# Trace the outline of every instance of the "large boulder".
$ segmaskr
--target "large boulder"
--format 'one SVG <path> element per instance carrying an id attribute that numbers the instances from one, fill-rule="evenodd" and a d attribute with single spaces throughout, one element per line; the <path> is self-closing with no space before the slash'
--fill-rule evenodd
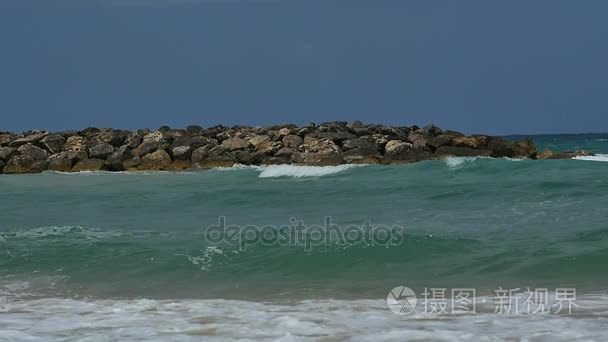
<path id="1" fill-rule="evenodd" d="M 88 154 L 89 158 L 101 159 L 105 159 L 113 153 L 115 149 L 112 145 L 102 140 L 95 139 L 90 142 L 90 146 L 88 150 Z"/>
<path id="2" fill-rule="evenodd" d="M 422 148 L 426 147 L 432 137 L 427 134 L 427 132 L 419 130 L 415 130 L 417 131 L 410 132 L 408 136 L 408 141 L 413 144 L 414 149 L 415 148 Z"/>
<path id="3" fill-rule="evenodd" d="M 144 141 L 138 146 L 134 149 L 132 151 L 133 156 L 140 157 L 153 152 L 159 149 L 161 145 L 157 142 L 153 141 Z"/>
<path id="4" fill-rule="evenodd" d="M 376 144 L 368 140 L 362 139 L 353 139 L 344 141 L 342 145 L 343 155 L 344 160 L 349 163 L 377 163 L 382 158 L 380 153 L 379 148 Z"/>
<path id="5" fill-rule="evenodd" d="M 28 144 L 22 145 L 17 149 L 17 150 L 20 155 L 25 155 L 33 157 L 36 160 L 46 160 L 50 155 L 47 151 L 43 149 L 33 145 L 30 143 L 26 143 Z"/>
<path id="6" fill-rule="evenodd" d="M 7 162 L 3 169 L 3 173 L 8 174 L 36 173 L 39 173 L 46 170 L 47 164 L 47 160 L 39 160 L 30 155 L 15 155 Z"/>
<path id="7" fill-rule="evenodd" d="M 0 150 L 0 161 L 6 162 L 14 155 L 18 153 L 16 148 L 8 147 L 1 147 Z"/>
<path id="8" fill-rule="evenodd" d="M 224 140 L 221 144 L 222 147 L 229 151 L 244 150 L 248 149 L 248 148 L 252 147 L 251 143 L 248 141 L 244 139 L 238 138 L 231 138 Z"/>
<path id="9" fill-rule="evenodd" d="M 67 172 L 71 171 L 73 166 L 75 165 L 70 158 L 69 155 L 70 152 L 60 152 L 49 157 L 48 162 L 47 169 L 52 171 L 56 171 Z"/>
<path id="10" fill-rule="evenodd" d="M 252 137 L 250 137 L 247 139 L 252 146 L 257 149 L 257 147 L 261 144 L 272 140 L 271 139 L 268 135 L 255 135 Z"/>
<path id="11" fill-rule="evenodd" d="M 104 163 L 104 168 L 110 171 L 123 171 L 127 169 L 123 163 L 133 157 L 129 148 L 128 145 L 123 145 L 115 150 L 110 156 L 108 156 Z"/>
<path id="12" fill-rule="evenodd" d="M 8 146 L 13 140 L 17 139 L 16 135 L 12 133 L 4 133 L 0 134 L 0 146 Z"/>
<path id="13" fill-rule="evenodd" d="M 447 146 L 451 145 L 453 141 L 453 137 L 449 135 L 443 134 L 437 136 L 430 139 L 429 140 L 428 144 L 431 148 L 435 150 L 443 146 Z"/>
<path id="14" fill-rule="evenodd" d="M 85 137 L 78 136 L 74 135 L 76 136 L 71 136 L 67 138 L 67 140 L 62 149 L 63 151 L 70 152 L 85 152 L 85 154 L 87 150 Z"/>
<path id="15" fill-rule="evenodd" d="M 316 139 L 309 140 L 299 146 L 298 151 L 292 157 L 295 162 L 299 164 L 324 166 L 327 165 L 338 165 L 344 162 L 340 148 L 331 140 L 327 139 L 316 140 Z"/>
<path id="16" fill-rule="evenodd" d="M 58 134 L 52 134 L 45 136 L 40 142 L 40 143 L 45 149 L 51 153 L 57 153 L 61 151 L 66 142 L 66 140 L 62 135 Z"/>
<path id="17" fill-rule="evenodd" d="M 499 157 L 522 158 L 535 158 L 537 152 L 536 147 L 533 142 L 529 139 L 517 142 L 512 142 L 500 137 L 491 137 L 488 142 L 488 147 L 492 152 L 492 157 Z"/>
<path id="18" fill-rule="evenodd" d="M 94 158 L 92 159 L 84 159 L 79 161 L 72 169 L 72 171 L 76 172 L 85 171 L 97 171 L 102 170 L 104 164 L 104 160 Z"/>
<path id="19" fill-rule="evenodd" d="M 14 140 L 7 145 L 10 147 L 18 147 L 27 144 L 35 144 L 41 141 L 44 137 L 48 135 L 48 133 L 46 132 L 42 132 L 40 133 L 36 133 L 25 136 Z"/>
<path id="20" fill-rule="evenodd" d="M 137 169 L 144 170 L 166 170 L 172 163 L 171 158 L 167 152 L 163 150 L 157 150 L 157 151 L 145 155 L 141 158 L 141 162 Z"/>
<path id="21" fill-rule="evenodd" d="M 122 146 L 130 135 L 130 132 L 122 130 L 102 129 L 96 136 L 96 140 L 102 141 L 116 148 Z"/>

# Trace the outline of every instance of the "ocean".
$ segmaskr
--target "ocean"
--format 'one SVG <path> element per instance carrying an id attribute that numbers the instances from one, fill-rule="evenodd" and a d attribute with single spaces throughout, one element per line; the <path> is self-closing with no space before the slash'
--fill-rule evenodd
<path id="1" fill-rule="evenodd" d="M 0 175 L 0 341 L 410 341 L 608 341 L 608 134 L 533 137 L 540 149 L 570 150 L 584 148 L 598 155 L 570 160 L 527 160 L 480 158 L 454 158 L 403 165 L 346 165 L 330 167 L 279 166 L 222 168 L 179 172 L 97 172 Z M 458 295 L 469 292 L 468 302 Z"/>

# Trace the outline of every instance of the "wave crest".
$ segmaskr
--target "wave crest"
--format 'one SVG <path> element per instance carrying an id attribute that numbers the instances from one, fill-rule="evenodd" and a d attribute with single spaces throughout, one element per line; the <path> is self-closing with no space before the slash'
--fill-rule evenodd
<path id="1" fill-rule="evenodd" d="M 308 166 L 286 165 L 274 165 L 263 167 L 261 172 L 258 178 L 294 177 L 296 178 L 307 177 L 319 177 L 339 173 L 360 165 L 355 165 L 347 164 L 349 165 L 327 166 Z"/>

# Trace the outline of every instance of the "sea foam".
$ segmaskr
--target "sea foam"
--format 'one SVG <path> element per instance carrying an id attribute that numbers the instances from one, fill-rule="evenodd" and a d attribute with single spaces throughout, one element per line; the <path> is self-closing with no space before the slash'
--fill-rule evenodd
<path id="1" fill-rule="evenodd" d="M 578 156 L 573 158 L 573 159 L 580 160 L 593 161 L 608 162 L 608 154 L 598 154 L 594 156 Z"/>
<path id="2" fill-rule="evenodd" d="M 303 177 L 319 177 L 339 173 L 360 165 L 352 165 L 327 166 L 307 166 L 285 165 L 272 165 L 261 168 L 262 171 L 259 176 L 261 178 L 288 177 L 294 177 L 298 178 Z"/>

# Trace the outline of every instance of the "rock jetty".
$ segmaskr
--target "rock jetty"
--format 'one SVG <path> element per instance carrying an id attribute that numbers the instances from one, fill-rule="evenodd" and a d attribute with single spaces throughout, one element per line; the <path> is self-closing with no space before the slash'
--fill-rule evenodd
<path id="1" fill-rule="evenodd" d="M 156 130 L 144 129 L 133 131 L 89 127 L 81 131 L 50 132 L 42 131 L 32 131 L 20 133 L 0 132 L 0 173 L 8 174 L 37 173 L 48 170 L 69 172 L 107 170 L 105 171 L 168 170 L 175 171 L 196 168 L 228 167 L 235 164 L 254 165 L 290 164 L 322 166 L 344 164 L 392 164 L 409 163 L 452 156 L 479 156 L 542 159 L 559 159 L 568 158 L 585 153 L 558 153 L 550 151 L 538 152 L 532 140 L 512 141 L 499 137 L 480 135 L 467 136 L 459 132 L 439 129 L 436 125 L 399 127 L 370 124 L 351 122 L 332 122 L 299 126 L 291 124 L 267 127 L 227 126 L 202 127 L 193 125 L 183 129 L 174 129 L 164 126 Z"/>

